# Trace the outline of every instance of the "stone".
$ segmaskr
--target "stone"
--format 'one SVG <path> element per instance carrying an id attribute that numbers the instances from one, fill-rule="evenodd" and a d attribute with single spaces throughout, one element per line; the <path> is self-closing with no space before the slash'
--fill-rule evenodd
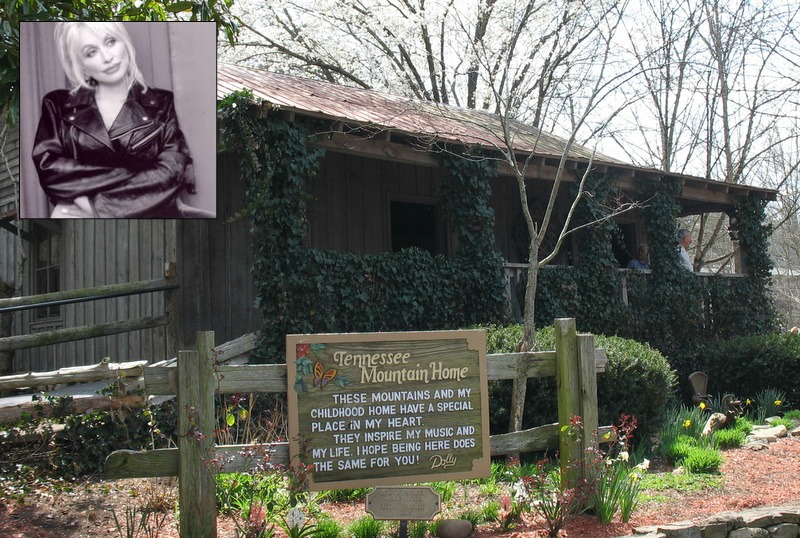
<path id="1" fill-rule="evenodd" d="M 457 520 L 449 519 L 441 520 L 436 529 L 436 536 L 439 538 L 466 538 L 472 533 L 473 529 L 472 523 L 470 521 L 461 519 Z"/>
<path id="2" fill-rule="evenodd" d="M 703 523 L 708 525 L 717 524 L 725 524 L 726 528 L 726 533 L 735 528 L 743 527 L 744 523 L 743 519 L 739 512 L 729 511 L 725 511 L 713 515 L 706 519 Z"/>
<path id="3" fill-rule="evenodd" d="M 730 533 L 729 538 L 769 538 L 769 532 L 762 528 L 744 527 L 745 528 L 736 529 Z"/>
<path id="4" fill-rule="evenodd" d="M 794 523 L 800 525 L 800 505 L 795 506 L 787 506 L 780 509 L 781 514 L 783 522 L 790 523 Z"/>
<path id="5" fill-rule="evenodd" d="M 700 527 L 691 521 L 681 521 L 665 525 L 658 525 L 657 530 L 667 535 L 668 538 L 702 538 L 701 535 Z"/>
<path id="6" fill-rule="evenodd" d="M 779 425 L 774 427 L 754 429 L 748 436 L 748 439 L 769 439 L 786 437 L 788 434 L 787 428 L 783 425 Z M 770 442 L 775 442 L 771 440 Z"/>
<path id="7" fill-rule="evenodd" d="M 744 527 L 761 528 L 784 522 L 780 512 L 774 509 L 767 508 L 763 509 L 755 508 L 757 509 L 746 510 L 741 513 L 742 519 L 744 523 Z"/>
<path id="8" fill-rule="evenodd" d="M 795 437 L 800 437 L 800 426 L 796 426 L 798 427 L 793 428 L 789 434 L 790 436 Z"/>
<path id="9" fill-rule="evenodd" d="M 727 537 L 730 530 L 728 522 L 717 522 L 713 523 L 709 523 L 701 524 L 701 538 L 727 538 Z"/>
<path id="10" fill-rule="evenodd" d="M 726 418 L 725 414 L 721 413 L 712 413 L 706 422 L 702 431 L 702 436 L 709 436 L 714 432 L 722 428 L 726 422 Z"/>
<path id="11" fill-rule="evenodd" d="M 800 527 L 796 524 L 792 523 L 780 523 L 780 524 L 772 526 L 766 528 L 769 534 L 770 538 L 797 538 Z"/>

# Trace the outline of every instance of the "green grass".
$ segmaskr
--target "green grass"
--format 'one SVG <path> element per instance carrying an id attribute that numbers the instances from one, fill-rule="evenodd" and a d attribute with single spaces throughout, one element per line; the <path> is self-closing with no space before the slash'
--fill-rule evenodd
<path id="1" fill-rule="evenodd" d="M 721 489 L 724 485 L 724 477 L 719 475 L 681 473 L 676 474 L 670 473 L 645 473 L 642 478 L 641 490 L 644 494 L 654 497 L 656 493 L 664 491 L 682 493 L 690 493 L 701 492 L 716 489 Z"/>

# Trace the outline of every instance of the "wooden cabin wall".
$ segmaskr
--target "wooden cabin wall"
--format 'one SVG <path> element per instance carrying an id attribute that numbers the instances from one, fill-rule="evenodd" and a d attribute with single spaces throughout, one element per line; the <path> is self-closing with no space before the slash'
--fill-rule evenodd
<path id="1" fill-rule="evenodd" d="M 6 163 L 0 167 L 0 218 L 16 212 L 16 191 L 6 168 Z M 20 154 L 19 147 L 19 129 L 8 129 L 6 141 L 3 147 L 3 153 L 9 169 L 14 176 L 18 178 L 20 162 L 19 159 Z"/>
<path id="2" fill-rule="evenodd" d="M 124 282 L 163 278 L 165 261 L 170 258 L 169 251 L 175 248 L 167 238 L 174 223 L 160 219 L 138 220 L 97 220 L 50 221 L 49 226 L 61 226 L 60 247 L 61 251 L 60 280 L 61 289 L 77 289 Z M 108 356 L 114 362 L 144 359 L 154 361 L 166 359 L 165 327 L 160 327 L 122 334 L 17 351 L 14 360 L 14 369 L 18 371 L 45 371 L 70 366 L 93 364 Z M 77 327 L 147 316 L 161 315 L 164 310 L 164 296 L 161 292 L 64 305 L 60 307 L 61 316 L 57 319 L 35 320 L 34 310 L 16 311 L 15 334 L 29 334 L 53 329 Z M 32 267 L 28 267 L 24 295 L 33 294 Z M 30 248 L 35 248 L 35 244 L 28 244 Z"/>
<path id="3" fill-rule="evenodd" d="M 199 220 L 189 219 L 178 222 L 177 260 L 180 288 L 177 292 L 178 314 L 178 349 L 194 349 L 197 330 L 213 330 L 218 344 L 260 329 L 262 314 L 255 305 L 256 291 L 251 272 L 254 260 L 250 219 L 234 217 L 245 209 L 245 186 L 235 157 L 228 154 L 219 154 L 217 161 L 217 220 Z"/>
<path id="4" fill-rule="evenodd" d="M 441 170 L 435 168 L 380 160 L 327 151 L 320 174 L 309 184 L 309 246 L 313 248 L 368 254 L 391 251 L 389 203 L 394 200 L 425 203 L 435 203 Z"/>

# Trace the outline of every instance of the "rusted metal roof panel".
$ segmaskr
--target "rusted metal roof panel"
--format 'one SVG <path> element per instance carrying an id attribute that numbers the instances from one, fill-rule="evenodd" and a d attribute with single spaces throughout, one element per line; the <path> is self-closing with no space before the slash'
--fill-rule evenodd
<path id="1" fill-rule="evenodd" d="M 367 90 L 228 64 L 220 64 L 218 74 L 218 97 L 222 98 L 235 90 L 250 88 L 255 96 L 284 109 L 319 115 L 362 127 L 393 131 L 416 136 L 424 140 L 428 139 L 472 145 L 479 144 L 490 148 L 503 146 L 502 125 L 499 116 L 481 111 L 411 99 L 371 90 Z M 509 124 L 514 147 L 517 152 L 559 159 L 567 142 L 563 139 L 540 131 L 530 126 L 512 120 Z M 589 148 L 573 145 L 570 154 L 573 159 L 588 160 L 593 153 Z M 595 155 L 596 160 L 609 163 L 624 164 L 607 156 Z"/>
<path id="2" fill-rule="evenodd" d="M 264 70 L 222 63 L 218 65 L 217 95 L 220 100 L 235 91 L 250 89 L 255 97 L 286 110 L 341 122 L 349 126 L 403 134 L 413 136 L 425 144 L 431 142 L 449 142 L 467 145 L 479 145 L 489 148 L 504 148 L 501 117 L 486 112 L 412 99 L 376 91 L 350 87 L 301 77 L 279 74 Z M 635 166 L 596 152 L 593 162 L 629 171 L 635 176 L 643 175 L 652 179 L 665 175 L 676 178 L 683 184 L 688 181 L 703 184 L 705 189 L 712 189 L 716 186 L 738 196 L 753 194 L 768 200 L 776 200 L 776 191 L 745 185 L 734 185 L 683 174 L 664 173 L 656 169 Z M 531 155 L 548 159 L 560 159 L 566 143 L 564 139 L 519 122 L 509 121 L 508 125 L 513 148 L 518 155 Z M 569 160 L 586 163 L 592 158 L 592 149 L 575 144 L 571 148 L 568 156 Z"/>

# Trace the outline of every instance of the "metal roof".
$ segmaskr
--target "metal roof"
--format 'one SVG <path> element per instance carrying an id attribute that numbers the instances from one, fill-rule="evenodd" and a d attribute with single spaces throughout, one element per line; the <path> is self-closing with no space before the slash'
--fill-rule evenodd
<path id="1" fill-rule="evenodd" d="M 439 141 L 496 148 L 503 148 L 502 123 L 498 115 L 486 112 L 408 98 L 377 91 L 351 87 L 317 80 L 219 62 L 217 76 L 217 98 L 222 99 L 234 91 L 250 89 L 254 96 L 282 109 L 300 114 L 339 121 L 349 126 L 408 135 L 425 142 Z M 769 200 L 775 200 L 777 191 L 744 185 L 735 185 L 682 174 L 667 173 L 651 168 L 635 166 L 595 152 L 594 162 L 629 171 L 634 175 L 643 174 L 651 178 L 666 175 L 678 178 L 682 184 L 687 182 L 740 195 L 754 194 Z M 531 126 L 515 121 L 508 122 L 515 153 L 559 160 L 566 143 L 564 139 L 541 131 Z M 592 149 L 574 144 L 569 153 L 569 160 L 585 163 L 592 157 Z"/>
<path id="2" fill-rule="evenodd" d="M 487 112 L 426 101 L 416 100 L 386 93 L 341 85 L 305 78 L 274 73 L 269 71 L 221 63 L 218 70 L 217 94 L 220 99 L 232 92 L 246 87 L 253 91 L 254 96 L 287 110 L 318 115 L 368 128 L 393 131 L 433 139 L 470 145 L 479 144 L 490 147 L 503 146 L 502 127 L 499 116 Z M 565 140 L 516 121 L 510 121 L 509 126 L 513 132 L 514 147 L 519 152 L 559 158 L 565 145 Z M 570 157 L 589 160 L 593 150 L 577 145 L 573 145 Z M 602 156 L 602 162 L 624 164 L 606 156 Z"/>

